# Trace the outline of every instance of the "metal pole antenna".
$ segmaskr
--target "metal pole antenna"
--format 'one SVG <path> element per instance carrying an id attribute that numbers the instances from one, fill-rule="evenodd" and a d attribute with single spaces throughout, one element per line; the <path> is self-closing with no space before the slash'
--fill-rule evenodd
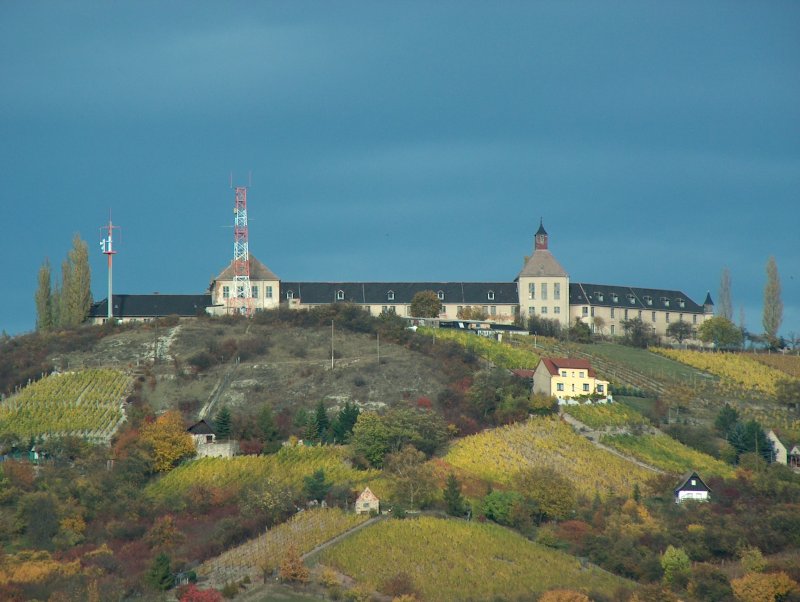
<path id="1" fill-rule="evenodd" d="M 333 371 L 334 367 L 334 320 L 332 320 L 331 323 L 331 368 Z"/>
<path id="2" fill-rule="evenodd" d="M 103 254 L 107 255 L 108 273 L 108 285 L 107 308 L 107 320 L 110 321 L 113 317 L 113 289 L 112 285 L 113 279 L 113 256 L 116 252 L 113 247 L 113 229 L 119 229 L 118 225 L 114 227 L 111 218 L 111 213 L 109 210 L 109 221 L 107 226 L 101 227 L 101 231 L 104 230 L 108 231 L 106 237 L 102 239 L 100 243 Z"/>

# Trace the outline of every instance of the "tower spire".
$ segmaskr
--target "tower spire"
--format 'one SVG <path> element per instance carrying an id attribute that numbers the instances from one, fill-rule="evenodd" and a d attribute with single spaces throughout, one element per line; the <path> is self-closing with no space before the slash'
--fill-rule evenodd
<path id="1" fill-rule="evenodd" d="M 535 241 L 534 250 L 548 250 L 548 235 L 546 231 L 543 226 L 543 220 L 544 219 L 540 218 L 540 225 L 535 235 Z"/>

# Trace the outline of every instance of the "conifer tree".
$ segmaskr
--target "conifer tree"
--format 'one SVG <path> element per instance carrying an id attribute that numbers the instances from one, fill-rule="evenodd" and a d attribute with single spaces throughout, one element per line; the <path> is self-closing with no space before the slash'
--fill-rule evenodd
<path id="1" fill-rule="evenodd" d="M 146 576 L 148 583 L 157 589 L 162 590 L 166 590 L 174 585 L 174 578 L 171 569 L 171 561 L 168 555 L 162 552 L 154 558 L 153 562 Z"/>
<path id="2" fill-rule="evenodd" d="M 51 273 L 49 260 L 45 259 L 38 273 L 38 286 L 35 296 L 37 315 L 36 327 L 38 331 L 47 332 L 53 329 L 53 313 L 52 306 L 53 298 L 51 290 Z"/>
<path id="3" fill-rule="evenodd" d="M 726 266 L 722 271 L 719 291 L 718 310 L 718 315 L 732 321 L 733 317 L 733 309 L 731 297 L 731 285 L 730 272 Z"/>
<path id="4" fill-rule="evenodd" d="M 229 438 L 231 431 L 231 414 L 227 406 L 223 406 L 216 415 L 214 419 L 214 426 L 217 436 L 221 439 L 225 439 Z"/>
<path id="5" fill-rule="evenodd" d="M 454 473 L 450 472 L 447 478 L 443 496 L 447 509 L 447 513 L 453 516 L 463 516 L 465 512 L 464 498 L 461 492 L 461 485 Z"/>
<path id="6" fill-rule="evenodd" d="M 764 328 L 764 332 L 768 339 L 771 345 L 775 345 L 777 341 L 777 334 L 781 324 L 783 315 L 783 305 L 781 297 L 781 285 L 776 262 L 774 257 L 770 257 L 767 263 L 766 269 L 767 275 L 767 282 L 764 291 L 764 303 L 762 324 Z"/>
<path id="7" fill-rule="evenodd" d="M 314 424 L 316 431 L 316 438 L 323 442 L 327 439 L 330 423 L 323 401 L 321 399 L 317 405 L 314 420 Z"/>

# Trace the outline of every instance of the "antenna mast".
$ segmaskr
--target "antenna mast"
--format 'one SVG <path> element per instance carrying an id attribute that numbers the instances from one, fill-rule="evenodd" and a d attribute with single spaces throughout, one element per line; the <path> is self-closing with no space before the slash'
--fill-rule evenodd
<path id="1" fill-rule="evenodd" d="M 237 186 L 235 190 L 234 223 L 234 248 L 233 267 L 234 295 L 229 300 L 228 313 L 235 313 L 248 316 L 252 316 L 254 308 L 250 278 L 250 273 L 247 210 L 247 187 Z"/>
<path id="2" fill-rule="evenodd" d="M 109 322 L 113 317 L 112 277 L 113 273 L 113 257 L 116 253 L 113 247 L 113 229 L 119 229 L 119 226 L 114 226 L 111 219 L 111 211 L 109 211 L 109 221 L 107 226 L 101 227 L 101 232 L 106 229 L 107 235 L 100 243 L 103 254 L 107 255 L 108 261 L 108 285 L 107 308 L 107 318 Z"/>

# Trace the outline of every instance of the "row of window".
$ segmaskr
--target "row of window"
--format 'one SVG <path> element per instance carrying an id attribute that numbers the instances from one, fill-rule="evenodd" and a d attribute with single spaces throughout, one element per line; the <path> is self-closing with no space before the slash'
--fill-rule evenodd
<path id="1" fill-rule="evenodd" d="M 591 392 L 589 383 L 583 383 L 582 387 L 582 391 L 587 394 Z M 600 384 L 596 384 L 596 392 L 600 394 L 604 394 L 604 385 Z M 556 383 L 557 391 L 561 392 L 565 391 L 565 383 Z M 571 392 L 575 392 L 575 384 L 571 384 Z"/>
<path id="2" fill-rule="evenodd" d="M 595 307 L 582 306 L 582 317 L 595 317 Z M 658 312 L 654 311 L 651 314 L 651 321 L 655 323 L 657 319 Z M 670 312 L 665 312 L 665 322 L 670 324 L 671 320 Z M 623 319 L 629 319 L 629 309 L 623 309 Z M 616 318 L 616 312 L 615 308 L 610 308 L 610 318 Z M 692 314 L 692 323 L 697 325 L 697 314 Z M 638 310 L 638 319 L 643 319 L 643 310 Z M 683 320 L 685 314 L 681 313 L 679 315 L 679 321 Z"/>
<path id="3" fill-rule="evenodd" d="M 251 297 L 257 299 L 259 298 L 260 289 L 258 285 L 251 285 Z M 273 286 L 265 286 L 265 292 L 264 299 L 270 299 L 273 297 Z M 223 299 L 228 299 L 231 297 L 230 290 L 230 286 L 222 286 Z M 237 286 L 237 292 L 236 297 L 241 298 L 245 298 L 245 293 L 244 286 Z"/>
<path id="4" fill-rule="evenodd" d="M 539 313 L 542 315 L 547 315 L 549 312 L 549 308 L 546 306 L 541 306 L 539 309 Z M 561 306 L 552 306 L 552 314 L 561 314 Z M 529 316 L 532 316 L 536 314 L 536 308 L 531 305 L 528 309 Z"/>
<path id="5" fill-rule="evenodd" d="M 645 304 L 649 306 L 653 306 L 653 297 L 645 294 L 642 298 Z M 600 302 L 604 302 L 604 293 L 596 291 L 595 290 L 594 295 L 596 301 Z M 660 300 L 664 307 L 670 307 L 671 300 L 666 297 L 660 297 Z M 685 307 L 685 300 L 682 298 L 676 298 L 675 301 L 680 309 Z M 630 293 L 626 296 L 630 304 L 635 304 L 636 298 L 634 294 Z M 619 295 L 612 292 L 610 296 L 613 303 L 619 303 Z"/>
<path id="6" fill-rule="evenodd" d="M 553 300 L 560 300 L 561 296 L 561 283 L 552 283 Z M 540 300 L 548 300 L 548 283 L 540 283 Z M 536 283 L 529 283 L 528 290 L 529 299 L 536 299 Z"/>

